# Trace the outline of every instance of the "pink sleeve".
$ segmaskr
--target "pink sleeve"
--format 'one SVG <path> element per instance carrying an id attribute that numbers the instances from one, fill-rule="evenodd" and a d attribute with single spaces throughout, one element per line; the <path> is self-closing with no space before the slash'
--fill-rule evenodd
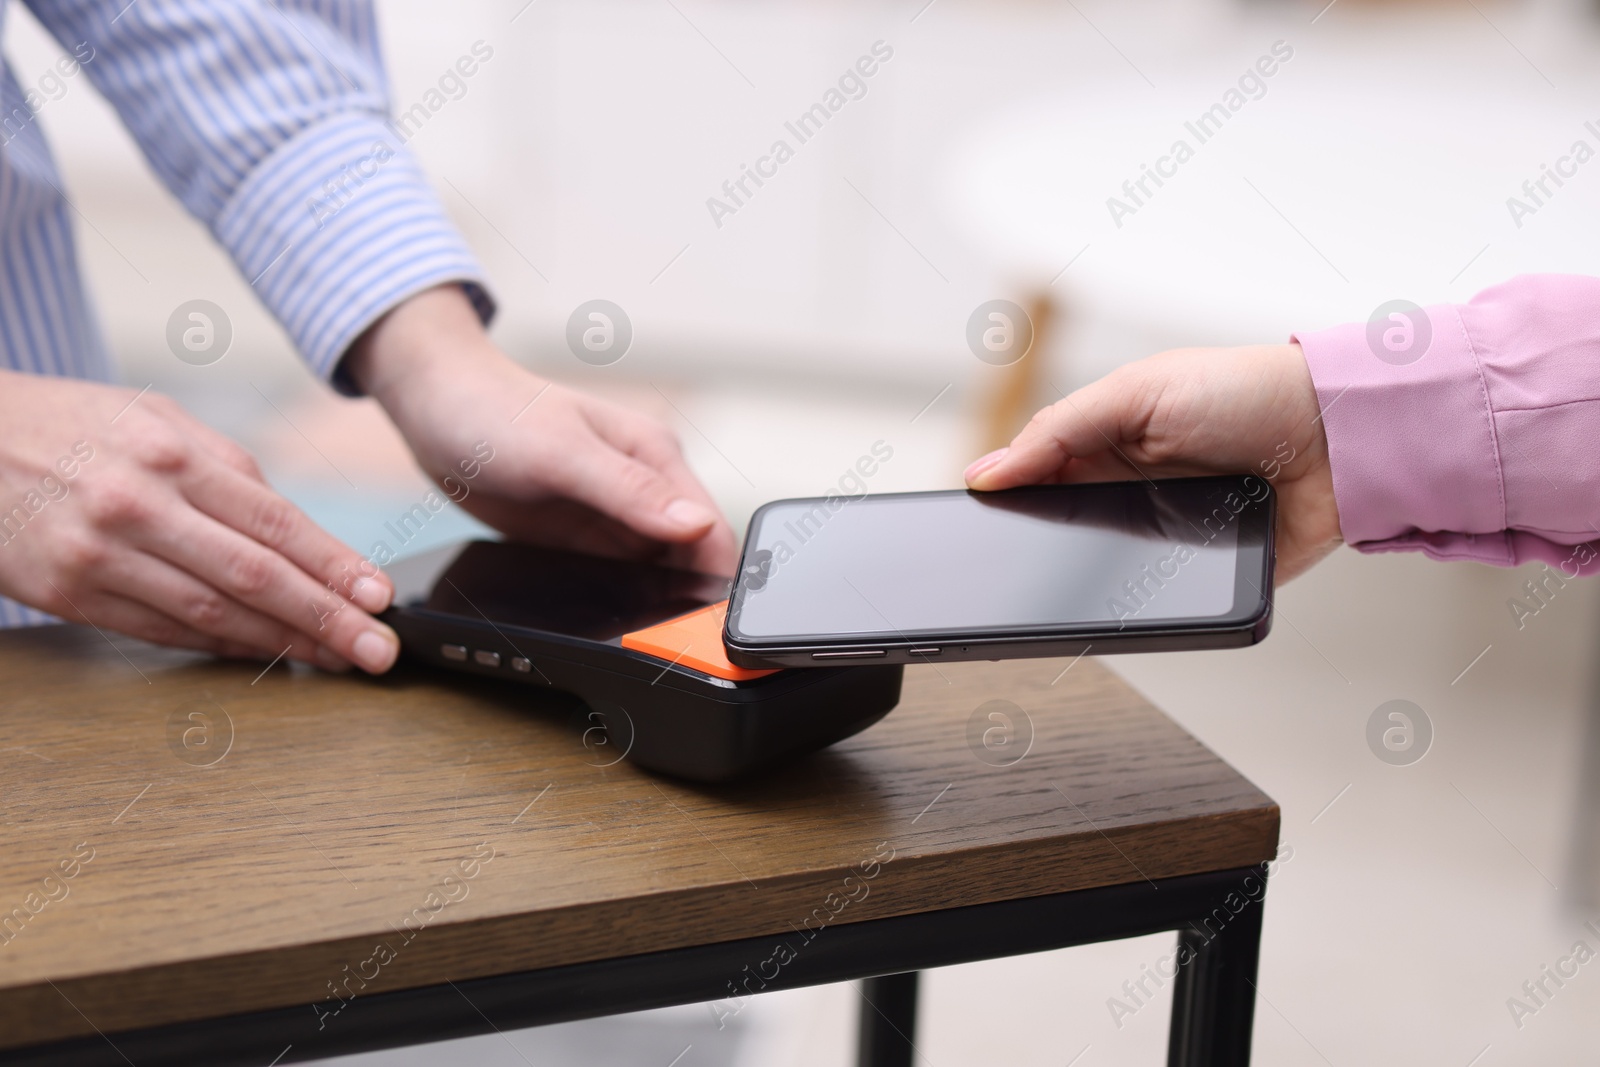
<path id="1" fill-rule="evenodd" d="M 1363 552 L 1419 550 L 1438 560 L 1471 560 L 1507 566 L 1540 559 L 1570 576 L 1597 571 L 1600 554 L 1600 279 L 1565 275 L 1524 275 L 1483 291 L 1469 303 L 1399 311 L 1401 317 L 1294 335 L 1306 356 L 1325 423 L 1343 539 Z"/>

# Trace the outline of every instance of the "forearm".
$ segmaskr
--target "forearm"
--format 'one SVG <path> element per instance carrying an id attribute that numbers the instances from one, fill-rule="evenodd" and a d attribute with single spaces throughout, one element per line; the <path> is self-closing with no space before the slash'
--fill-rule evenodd
<path id="1" fill-rule="evenodd" d="M 406 144 L 406 129 L 391 126 L 373 7 L 369 0 L 140 0 L 36 0 L 32 8 L 61 42 L 92 41 L 94 58 L 82 67 L 118 112 L 159 178 L 210 230 L 316 373 L 347 389 L 350 383 L 332 372 L 357 337 L 400 301 L 448 281 L 470 285 L 476 313 L 487 320 L 493 309 L 480 269 Z"/>
<path id="2" fill-rule="evenodd" d="M 1430 307 L 1410 326 L 1432 334 L 1425 351 L 1397 351 L 1384 347 L 1380 326 L 1375 344 L 1365 322 L 1299 335 L 1322 408 L 1344 539 L 1363 551 L 1420 550 L 1437 559 L 1467 559 L 1510 566 L 1529 558 L 1570 563 L 1569 572 L 1595 570 L 1595 552 L 1573 549 L 1600 537 L 1600 474 L 1592 460 L 1600 437 L 1600 280 L 1573 276 L 1523 276 L 1485 291 L 1466 304 Z"/>
<path id="3" fill-rule="evenodd" d="M 160 179 L 199 219 L 213 225 L 253 171 L 302 133 L 338 116 L 361 117 L 382 125 L 389 113 L 371 0 L 286 0 L 270 4 L 231 0 L 31 0 L 28 6 L 49 32 L 83 61 L 83 70 L 112 105 Z"/>

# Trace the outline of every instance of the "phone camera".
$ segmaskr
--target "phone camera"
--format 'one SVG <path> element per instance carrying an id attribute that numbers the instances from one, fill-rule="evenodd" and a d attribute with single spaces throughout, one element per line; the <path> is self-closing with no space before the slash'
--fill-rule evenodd
<path id="1" fill-rule="evenodd" d="M 764 588 L 770 579 L 773 565 L 773 552 L 763 549 L 750 554 L 743 570 L 745 588 L 755 592 Z"/>

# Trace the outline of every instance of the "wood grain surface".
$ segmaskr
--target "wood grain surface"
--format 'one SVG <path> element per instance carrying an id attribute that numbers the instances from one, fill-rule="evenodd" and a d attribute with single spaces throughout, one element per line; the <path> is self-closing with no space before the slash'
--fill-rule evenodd
<path id="1" fill-rule="evenodd" d="M 318 1001 L 330 1010 L 353 995 L 787 931 L 814 916 L 838 923 L 1258 864 L 1275 854 L 1279 811 L 1266 796 L 1094 661 L 1040 660 L 908 668 L 902 705 L 878 726 L 791 768 L 736 787 L 697 787 L 646 774 L 581 741 L 581 708 L 522 688 L 403 669 L 381 680 L 214 660 L 66 626 L 0 633 L 0 1047 Z M 1011 714 L 1011 737 L 989 710 Z"/>

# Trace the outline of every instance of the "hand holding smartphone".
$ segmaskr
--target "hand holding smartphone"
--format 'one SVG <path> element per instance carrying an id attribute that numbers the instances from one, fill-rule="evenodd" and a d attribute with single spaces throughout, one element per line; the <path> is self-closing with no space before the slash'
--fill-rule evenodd
<path id="1" fill-rule="evenodd" d="M 763 505 L 751 520 L 726 620 L 724 639 L 730 661 L 745 667 L 801 667 L 865 663 L 907 663 L 1235 647 L 1259 642 L 1270 628 L 1275 500 L 1270 484 L 1257 475 L 1029 487 L 988 493 L 957 491 L 785 500 Z"/>

